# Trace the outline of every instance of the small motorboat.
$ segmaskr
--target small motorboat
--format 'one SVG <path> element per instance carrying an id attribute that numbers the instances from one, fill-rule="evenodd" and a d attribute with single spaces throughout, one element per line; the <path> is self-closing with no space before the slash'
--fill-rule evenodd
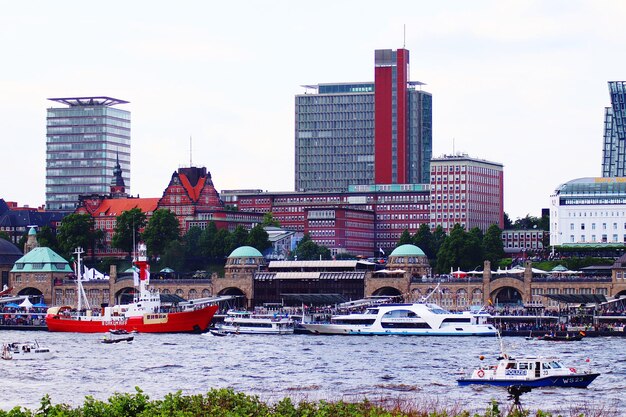
<path id="1" fill-rule="evenodd" d="M 112 329 L 106 334 L 102 340 L 102 343 L 109 344 L 119 343 L 122 342 L 126 342 L 131 343 L 134 339 L 134 335 L 123 329 Z"/>
<path id="2" fill-rule="evenodd" d="M 52 357 L 53 353 L 49 348 L 40 346 L 38 342 L 34 341 L 35 342 L 21 342 L 3 343 L 2 352 L 0 357 L 4 360 L 25 360 L 48 359 Z"/>
<path id="3" fill-rule="evenodd" d="M 552 341 L 578 341 L 582 340 L 584 336 L 580 334 L 576 335 L 571 335 L 567 334 L 563 336 L 550 334 L 546 334 L 546 335 L 536 337 L 535 340 Z"/>
<path id="4" fill-rule="evenodd" d="M 210 328 L 209 331 L 211 335 L 221 337 L 230 335 L 229 334 L 229 333 L 219 328 Z"/>

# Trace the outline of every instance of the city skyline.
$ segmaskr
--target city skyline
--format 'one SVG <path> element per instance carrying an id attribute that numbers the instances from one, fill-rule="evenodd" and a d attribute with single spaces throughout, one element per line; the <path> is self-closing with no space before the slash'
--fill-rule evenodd
<path id="1" fill-rule="evenodd" d="M 211 5 L 196 2 L 174 9 L 167 2 L 138 2 L 126 5 L 122 15 L 113 6 L 92 14 L 82 3 L 71 1 L 65 3 L 9 4 L 0 18 L 0 39 L 4 39 L 6 65 L 2 68 L 0 122 L 5 148 L 1 174 L 5 177 L 0 198 L 37 207 L 45 202 L 45 115 L 49 97 L 109 96 L 126 98 L 130 103 L 119 107 L 132 113 L 132 194 L 144 197 L 160 197 L 163 184 L 179 166 L 205 166 L 210 171 L 217 189 L 256 189 L 287 191 L 294 190 L 293 97 L 305 92 L 301 85 L 330 82 L 374 82 L 373 50 L 406 48 L 411 51 L 410 79 L 427 82 L 424 89 L 433 95 L 433 158 L 459 151 L 504 165 L 504 210 L 513 220 L 528 214 L 538 217 L 558 185 L 576 178 L 602 176 L 604 108 L 611 104 L 606 82 L 624 79 L 625 58 L 616 52 L 626 31 L 622 24 L 626 7 L 618 2 L 501 2 L 494 1 L 429 3 L 403 1 L 381 8 L 377 2 L 309 3 L 236 1 L 228 4 Z"/>

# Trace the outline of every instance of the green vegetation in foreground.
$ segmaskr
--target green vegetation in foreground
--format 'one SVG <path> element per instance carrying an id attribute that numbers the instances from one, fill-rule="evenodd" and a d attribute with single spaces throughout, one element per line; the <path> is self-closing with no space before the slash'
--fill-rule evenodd
<path id="1" fill-rule="evenodd" d="M 349 417 L 397 417 L 401 416 L 414 417 L 517 417 L 530 416 L 529 412 L 520 412 L 516 410 L 507 415 L 508 405 L 501 407 L 494 399 L 483 414 L 471 414 L 467 411 L 433 409 L 440 407 L 430 405 L 420 406 L 401 400 L 393 401 L 391 405 L 383 407 L 366 400 L 355 403 L 321 401 L 317 402 L 308 402 L 304 401 L 294 404 L 291 399 L 286 398 L 275 404 L 269 405 L 261 401 L 258 397 L 235 392 L 231 389 L 213 389 L 204 395 L 183 396 L 180 391 L 174 394 L 167 394 L 163 400 L 151 400 L 138 387 L 135 394 L 116 393 L 106 401 L 99 401 L 90 396 L 86 397 L 83 406 L 73 408 L 65 404 L 53 405 L 48 394 L 42 398 L 40 409 L 33 411 L 20 407 L 16 407 L 9 411 L 0 411 L 0 417 L 113 417 L 156 416 L 187 417 L 203 416 L 220 417 Z M 597 417 L 612 415 L 597 410 L 592 413 Z M 537 411 L 535 417 L 551 417 L 551 414 Z M 586 416 L 586 412 L 567 415 Z"/>

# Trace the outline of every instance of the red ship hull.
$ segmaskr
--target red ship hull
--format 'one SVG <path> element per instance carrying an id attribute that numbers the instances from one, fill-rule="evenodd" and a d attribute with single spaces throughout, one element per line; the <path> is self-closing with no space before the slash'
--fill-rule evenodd
<path id="1" fill-rule="evenodd" d="M 128 318 L 116 317 L 112 320 L 97 316 L 68 316 L 61 314 L 48 314 L 45 321 L 50 332 L 104 333 L 110 330 L 125 330 L 129 332 L 134 331 L 142 333 L 197 333 L 206 331 L 219 306 L 211 305 L 205 307 L 190 311 L 166 313 L 145 314 L 140 317 L 132 317 Z"/>

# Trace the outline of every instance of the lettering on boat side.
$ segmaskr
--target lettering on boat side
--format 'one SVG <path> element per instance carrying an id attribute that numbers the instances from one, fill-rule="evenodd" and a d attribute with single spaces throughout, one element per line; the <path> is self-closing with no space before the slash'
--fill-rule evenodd
<path id="1" fill-rule="evenodd" d="M 520 370 L 508 369 L 510 370 L 505 370 L 505 375 L 510 376 L 525 376 L 527 372 L 525 371 L 527 370 Z"/>
<path id="2" fill-rule="evenodd" d="M 167 323 L 168 321 L 168 314 L 164 313 L 157 313 L 155 314 L 145 314 L 144 317 L 144 323 L 149 324 Z"/>
<path id="3" fill-rule="evenodd" d="M 117 320 L 112 320 L 102 321 L 102 323 L 104 326 L 113 325 L 122 325 L 126 324 L 127 320 L 125 319 L 121 319 Z"/>
<path id="4" fill-rule="evenodd" d="M 568 384 L 582 382 L 584 381 L 584 378 L 580 377 L 573 377 L 571 378 L 564 378 L 563 381 L 566 384 Z"/>

